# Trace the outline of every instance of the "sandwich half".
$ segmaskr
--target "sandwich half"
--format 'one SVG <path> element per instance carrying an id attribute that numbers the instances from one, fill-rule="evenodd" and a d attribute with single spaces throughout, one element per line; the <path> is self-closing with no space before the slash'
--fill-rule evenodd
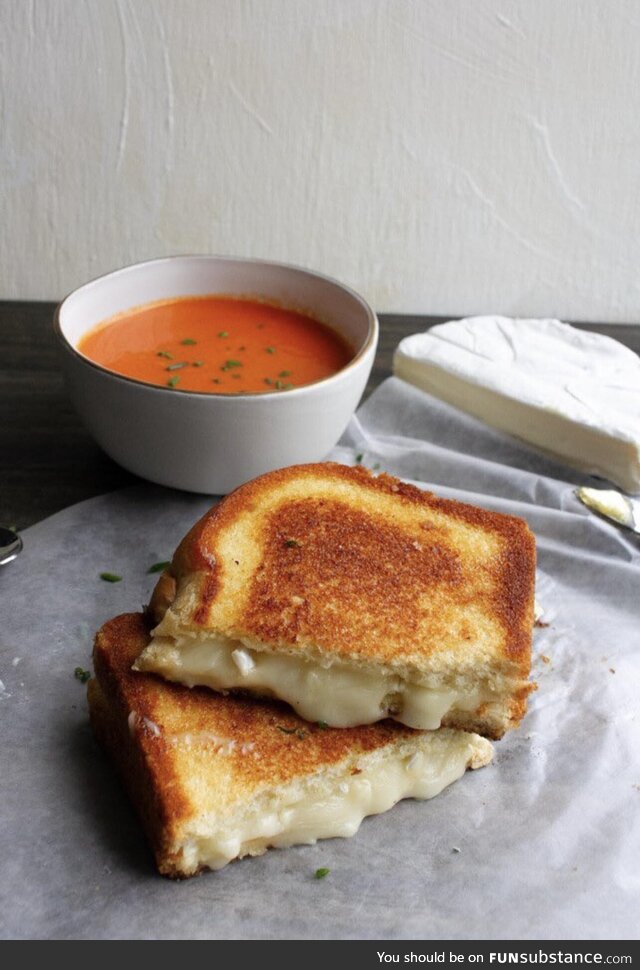
<path id="1" fill-rule="evenodd" d="M 149 610 L 156 624 L 151 641 L 135 666 L 189 686 L 204 685 L 220 691 L 244 691 L 287 701 L 303 718 L 345 728 L 390 717 L 419 730 L 448 726 L 497 739 L 522 719 L 528 694 L 534 605 L 535 538 L 523 520 L 440 498 L 385 475 L 373 476 L 364 469 L 324 463 L 287 468 L 266 474 L 234 491 L 200 520 L 182 542 L 154 592 Z"/>
<path id="2" fill-rule="evenodd" d="M 390 721 L 343 731 L 305 723 L 281 703 L 221 695 L 206 689 L 190 689 L 132 671 L 132 662 L 148 642 L 148 626 L 142 614 L 125 614 L 107 623 L 97 634 L 94 651 L 95 678 L 89 680 L 88 693 L 91 721 L 97 738 L 115 762 L 146 829 L 161 874 L 185 878 L 205 869 L 218 869 L 237 857 L 261 855 L 267 848 L 312 843 L 321 838 L 354 835 L 365 816 L 386 811 L 402 798 L 430 799 L 470 768 L 482 767 L 492 759 L 492 745 L 480 736 L 448 729 L 419 733 Z"/>

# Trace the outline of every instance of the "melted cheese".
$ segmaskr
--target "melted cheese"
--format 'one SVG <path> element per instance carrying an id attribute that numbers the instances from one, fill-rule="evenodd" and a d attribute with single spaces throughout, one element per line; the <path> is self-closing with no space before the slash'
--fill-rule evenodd
<path id="1" fill-rule="evenodd" d="M 438 729 L 446 713 L 455 710 L 473 711 L 483 703 L 495 699 L 485 690 L 468 692 L 437 690 L 406 681 L 399 676 L 335 661 L 328 667 L 286 654 L 252 650 L 238 641 L 214 636 L 207 638 L 154 638 L 153 662 L 143 662 L 141 669 L 151 669 L 189 686 L 203 685 L 217 690 L 246 689 L 268 696 L 275 696 L 289 703 L 300 716 L 309 721 L 322 721 L 333 727 L 349 727 L 375 722 L 386 717 L 391 717 L 413 728 L 424 730 Z"/>
<path id="2" fill-rule="evenodd" d="M 218 870 L 234 858 L 261 854 L 269 847 L 286 847 L 296 844 L 311 844 L 322 838 L 347 837 L 355 834 L 366 816 L 385 812 L 403 798 L 429 799 L 440 793 L 444 788 L 463 775 L 470 759 L 469 735 L 453 732 L 437 753 L 418 750 L 401 756 L 393 754 L 356 774 L 341 775 L 331 779 L 322 778 L 322 787 L 311 785 L 306 792 L 293 791 L 272 797 L 269 804 L 258 804 L 238 820 L 218 820 L 214 833 L 194 835 L 182 849 L 185 868 L 193 872 L 202 866 Z M 490 744 L 484 741 L 487 746 L 487 761 L 490 760 Z"/>

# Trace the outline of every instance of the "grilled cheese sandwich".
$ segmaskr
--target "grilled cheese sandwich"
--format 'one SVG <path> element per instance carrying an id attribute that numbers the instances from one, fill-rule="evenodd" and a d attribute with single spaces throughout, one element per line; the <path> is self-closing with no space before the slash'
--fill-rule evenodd
<path id="1" fill-rule="evenodd" d="M 89 703 L 93 730 L 119 768 L 149 836 L 161 874 L 182 878 L 206 868 L 219 869 L 235 858 L 262 854 L 267 848 L 312 843 L 321 838 L 354 835 L 365 816 L 385 811 L 402 798 L 430 799 L 470 768 L 482 767 L 492 759 L 492 745 L 480 736 L 447 729 L 420 733 L 391 722 L 339 731 L 304 722 L 281 704 L 221 695 L 205 689 L 192 690 L 132 671 L 132 662 L 150 640 L 144 616 L 129 613 L 107 623 L 97 635 L 94 652 L 95 678 L 89 682 Z"/>
<path id="2" fill-rule="evenodd" d="M 325 463 L 284 469 L 263 476 L 236 490 L 197 523 L 179 547 L 168 571 L 160 579 L 150 605 L 155 624 L 152 641 L 136 662 L 136 668 L 191 686 L 204 685 L 221 691 L 240 690 L 286 701 L 303 717 L 343 728 L 391 717 L 413 728 L 432 730 L 442 725 L 498 738 L 523 717 L 528 693 L 534 601 L 535 543 L 525 521 L 434 496 L 385 475 L 374 477 L 363 469 Z"/>
<path id="3" fill-rule="evenodd" d="M 390 717 L 417 729 L 453 727 L 499 738 L 523 716 L 529 691 L 535 574 L 535 543 L 525 521 L 441 498 L 385 475 L 375 477 L 364 469 L 328 463 L 287 468 L 264 475 L 236 490 L 202 518 L 181 543 L 168 570 L 160 579 L 149 606 L 156 625 L 151 643 L 136 662 L 137 670 L 154 672 L 181 683 L 279 697 L 302 716 L 338 727 L 349 727 Z"/>

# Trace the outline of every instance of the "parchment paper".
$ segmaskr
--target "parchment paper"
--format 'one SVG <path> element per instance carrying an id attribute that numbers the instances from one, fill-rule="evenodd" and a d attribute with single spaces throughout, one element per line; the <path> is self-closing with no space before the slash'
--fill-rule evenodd
<path id="1" fill-rule="evenodd" d="M 572 483 L 587 481 L 398 380 L 390 378 L 355 416 L 333 457 L 351 464 L 356 460 L 429 485 L 442 494 L 524 516 L 537 533 L 539 556 L 538 596 L 548 627 L 536 630 L 534 674 L 539 686 L 522 727 L 497 744 L 494 765 L 466 776 L 430 803 L 404 802 L 385 815 L 366 820 L 356 837 L 268 853 L 179 884 L 157 877 L 141 829 L 111 769 L 89 733 L 84 687 L 72 676 L 75 666 L 89 667 L 93 633 L 104 620 L 146 602 L 156 578 L 145 573 L 151 563 L 170 558 L 176 543 L 212 500 L 150 486 L 138 486 L 79 504 L 26 531 L 24 554 L 0 572 L 0 722 L 3 728 L 0 749 L 0 930 L 2 937 L 41 938 L 579 938 L 636 938 L 640 908 L 640 542 L 587 512 L 573 496 Z M 104 570 L 124 575 L 121 583 L 109 585 L 97 577 Z M 323 882 L 312 877 L 320 865 L 332 870 Z"/>

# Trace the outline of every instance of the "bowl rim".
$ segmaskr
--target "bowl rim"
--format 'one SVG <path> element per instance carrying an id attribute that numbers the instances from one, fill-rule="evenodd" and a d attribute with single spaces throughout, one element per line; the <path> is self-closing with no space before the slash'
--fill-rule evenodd
<path id="1" fill-rule="evenodd" d="M 253 257 L 211 254 L 181 254 L 152 258 L 128 264 L 93 278 L 68 292 L 56 306 L 53 317 L 53 331 L 63 347 L 82 363 L 115 380 L 172 396 L 186 395 L 203 399 L 232 400 L 255 398 L 262 400 L 280 399 L 284 396 L 300 395 L 312 388 L 338 381 L 344 374 L 354 368 L 377 342 L 379 331 L 379 321 L 376 313 L 362 296 L 349 286 L 333 277 L 296 264 Z M 227 394 L 216 391 L 196 391 L 165 387 L 117 373 L 91 359 L 78 351 L 62 331 L 60 316 L 67 302 L 75 295 L 111 277 L 123 275 L 143 266 L 176 261 L 200 261 L 233 262 L 276 267 L 286 269 L 333 284 L 353 297 L 364 309 L 368 322 L 368 331 L 360 350 L 339 370 L 329 376 L 289 389 L 275 392 L 263 391 L 241 392 Z"/>

